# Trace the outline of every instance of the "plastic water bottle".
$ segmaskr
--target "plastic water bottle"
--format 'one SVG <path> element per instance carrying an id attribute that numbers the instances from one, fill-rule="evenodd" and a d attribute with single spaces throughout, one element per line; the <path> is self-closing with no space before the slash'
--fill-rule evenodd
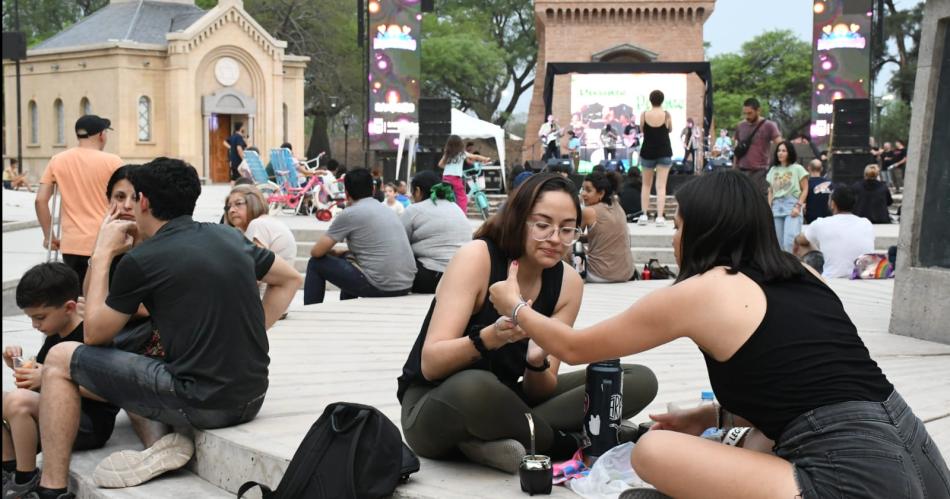
<path id="1" fill-rule="evenodd" d="M 701 435 L 702 438 L 712 440 L 717 442 L 721 442 L 722 431 L 720 428 L 710 427 L 705 430 Z M 708 406 L 713 406 L 715 398 L 714 392 L 707 390 L 701 391 L 701 399 L 699 407 Z"/>

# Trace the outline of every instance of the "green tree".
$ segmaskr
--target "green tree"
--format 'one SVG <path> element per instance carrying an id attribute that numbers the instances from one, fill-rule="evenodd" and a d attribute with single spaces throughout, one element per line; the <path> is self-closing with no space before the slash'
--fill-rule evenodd
<path id="1" fill-rule="evenodd" d="M 310 56 L 305 75 L 305 115 L 312 124 L 306 151 L 308 157 L 316 156 L 320 151 L 330 151 L 329 130 L 334 121 L 348 120 L 357 131 L 362 129 L 364 110 L 362 50 L 357 44 L 357 22 L 356 3 L 348 0 L 245 0 L 245 8 L 271 35 L 288 43 L 286 53 Z"/>
<path id="2" fill-rule="evenodd" d="M 714 99 L 714 119 L 717 128 L 733 128 L 741 119 L 742 102 L 749 97 L 756 97 L 762 105 L 761 112 L 777 123 L 785 136 L 801 133 L 810 123 L 812 53 L 810 44 L 797 38 L 791 30 L 776 30 L 765 32 L 742 45 L 738 53 L 719 54 L 710 60 L 713 77 Z"/>
<path id="3" fill-rule="evenodd" d="M 20 28 L 26 35 L 28 45 L 33 45 L 46 39 L 108 4 L 108 0 L 20 0 L 18 3 Z M 2 0 L 3 18 L 3 31 L 13 31 L 15 27 L 14 10 L 15 0 Z"/>
<path id="4" fill-rule="evenodd" d="M 911 116 L 911 106 L 907 103 L 899 99 L 895 99 L 882 108 L 879 113 L 874 135 L 878 140 L 878 144 L 883 144 L 883 142 L 892 142 L 899 139 L 906 142 L 908 138 L 910 120 Z"/>
<path id="5" fill-rule="evenodd" d="M 510 118 L 521 95 L 533 88 L 537 55 L 533 3 L 529 0 L 442 0 L 436 14 L 427 15 L 423 22 L 422 63 L 423 95 L 450 98 L 455 106 L 463 110 L 471 110 L 480 118 L 504 126 Z M 502 99 L 511 96 L 506 105 L 502 107 Z"/>
<path id="6" fill-rule="evenodd" d="M 879 72 L 889 63 L 897 66 L 893 75 L 887 85 L 888 91 L 892 92 L 902 101 L 908 105 L 912 102 L 921 32 L 921 25 L 924 3 L 920 2 L 908 9 L 902 10 L 897 9 L 893 0 L 884 0 L 888 11 L 884 16 L 884 43 L 874 43 L 872 47 L 872 81 L 877 79 Z"/>

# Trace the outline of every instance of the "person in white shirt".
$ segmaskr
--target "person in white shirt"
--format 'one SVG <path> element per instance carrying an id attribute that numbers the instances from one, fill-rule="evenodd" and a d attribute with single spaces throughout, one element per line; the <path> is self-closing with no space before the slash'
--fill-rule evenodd
<path id="1" fill-rule="evenodd" d="M 292 232 L 286 224 L 268 215 L 268 206 L 259 190 L 254 185 L 238 185 L 231 190 L 226 200 L 226 223 L 240 230 L 247 239 L 260 246 L 270 250 L 292 265 L 297 252 L 295 239 Z"/>
<path id="2" fill-rule="evenodd" d="M 851 211 L 854 206 L 856 197 L 853 190 L 846 186 L 837 186 L 831 196 L 830 204 L 833 216 L 818 219 L 806 226 L 804 232 L 796 237 L 795 244 L 799 247 L 815 247 L 823 253 L 824 261 L 823 278 L 847 278 L 851 276 L 855 261 L 860 255 L 874 252 L 874 236 L 873 227 L 869 220 L 854 215 Z"/>

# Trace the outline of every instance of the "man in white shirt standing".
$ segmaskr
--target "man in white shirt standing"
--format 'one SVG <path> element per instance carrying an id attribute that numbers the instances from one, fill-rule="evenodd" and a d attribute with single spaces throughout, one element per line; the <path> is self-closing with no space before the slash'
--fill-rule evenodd
<path id="1" fill-rule="evenodd" d="M 830 205 L 833 216 L 818 219 L 805 227 L 804 232 L 796 237 L 795 243 L 799 248 L 815 247 L 823 253 L 825 263 L 822 275 L 827 278 L 846 278 L 851 276 L 855 261 L 860 255 L 874 252 L 874 236 L 873 227 L 869 220 L 851 214 L 856 198 L 854 191 L 848 186 L 837 186 L 831 196 Z"/>

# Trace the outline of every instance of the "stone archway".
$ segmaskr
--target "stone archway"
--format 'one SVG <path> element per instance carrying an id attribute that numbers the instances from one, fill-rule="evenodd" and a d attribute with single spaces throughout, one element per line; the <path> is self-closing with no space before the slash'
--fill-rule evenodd
<path id="1" fill-rule="evenodd" d="M 233 88 L 224 88 L 202 97 L 202 120 L 204 151 L 203 150 L 205 176 L 210 179 L 214 178 L 213 169 L 218 158 L 220 139 L 229 135 L 232 123 L 231 116 L 247 116 L 247 131 L 249 136 L 253 137 L 255 123 L 257 104 L 255 99 Z M 226 121 L 220 121 L 217 117 L 225 117 Z"/>
<path id="2" fill-rule="evenodd" d="M 629 63 L 654 62 L 660 54 L 631 44 L 625 43 L 596 53 L 591 56 L 591 62 L 608 62 Z"/>

